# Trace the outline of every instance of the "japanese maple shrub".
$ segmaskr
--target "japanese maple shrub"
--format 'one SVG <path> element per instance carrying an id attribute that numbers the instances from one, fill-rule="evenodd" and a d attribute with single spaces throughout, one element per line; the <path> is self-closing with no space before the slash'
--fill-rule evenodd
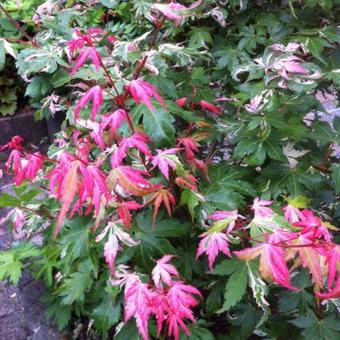
<path id="1" fill-rule="evenodd" d="M 335 25 L 333 1 L 220 1 L 170 2 L 102 1 L 46 2 L 38 7 L 33 18 L 37 30 L 17 56 L 17 71 L 28 82 L 26 94 L 37 109 L 36 118 L 47 117 L 59 111 L 66 111 L 66 120 L 46 155 L 26 143 L 19 135 L 1 149 L 10 153 L 5 167 L 14 177 L 14 194 L 0 195 L 0 205 L 14 207 L 3 221 L 12 220 L 14 237 L 21 240 L 9 250 L 0 253 L 0 278 L 16 283 L 25 265 L 37 279 L 43 279 L 49 289 L 46 299 L 49 315 L 63 330 L 74 316 L 87 317 L 89 330 L 92 326 L 105 337 L 111 332 L 116 339 L 143 338 L 246 339 L 252 337 L 330 339 L 339 339 L 338 311 L 340 292 L 340 252 L 334 224 L 340 214 L 336 201 L 339 190 L 338 140 L 339 116 L 336 88 L 339 84 L 339 36 Z M 38 234 L 42 235 L 42 244 L 30 241 Z"/>

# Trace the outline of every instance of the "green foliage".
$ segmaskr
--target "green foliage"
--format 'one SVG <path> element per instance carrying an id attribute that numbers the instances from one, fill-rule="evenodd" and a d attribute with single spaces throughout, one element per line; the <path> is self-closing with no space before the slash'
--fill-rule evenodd
<path id="1" fill-rule="evenodd" d="M 12 115 L 16 112 L 17 106 L 17 91 L 16 86 L 13 79 L 9 78 L 8 79 L 8 74 L 3 74 L 5 75 L 0 75 L 0 114 L 4 116 L 11 115 Z"/>
<path id="2" fill-rule="evenodd" d="M 31 245 L 27 244 L 20 244 L 16 246 L 9 250 L 0 252 L 0 280 L 8 279 L 12 284 L 17 284 L 21 276 L 24 264 L 29 258 L 36 257 L 40 255 L 40 251 L 35 247 Z"/>
<path id="3" fill-rule="evenodd" d="M 265 242 L 265 234 L 277 228 L 297 231 L 279 213 L 287 202 L 302 210 L 307 207 L 334 226 L 339 216 L 340 167 L 338 163 L 339 119 L 333 117 L 339 101 L 335 90 L 339 85 L 339 41 L 335 10 L 336 1 L 220 1 L 206 0 L 193 9 L 184 11 L 181 26 L 167 19 L 158 27 L 157 16 L 162 16 L 151 6 L 170 3 L 147 0 L 56 1 L 37 18 L 31 19 L 42 1 L 5 1 L 6 8 L 32 38 L 32 42 L 20 43 L 25 37 L 15 29 L 4 15 L 0 15 L 0 71 L 6 75 L 0 75 L 0 114 L 14 114 L 17 101 L 16 84 L 5 72 L 7 63 L 16 58 L 17 73 L 27 82 L 25 95 L 37 110 L 36 117 L 40 119 L 58 112 L 67 112 L 67 117 L 58 136 L 58 144 L 51 145 L 42 170 L 31 183 L 25 182 L 10 194 L 0 194 L 0 207 L 11 207 L 25 213 L 24 230 L 28 236 L 38 231 L 43 234 L 44 242 L 40 247 L 22 243 L 0 253 L 0 278 L 16 284 L 25 265 L 31 270 L 36 279 L 43 279 L 47 286 L 47 316 L 62 329 L 67 328 L 75 317 L 86 319 L 105 339 L 115 332 L 114 339 L 140 339 L 134 320 L 124 324 L 124 292 L 120 285 L 112 286 L 112 274 L 104 260 L 105 229 L 112 221 L 121 227 L 121 203 L 136 201 L 141 207 L 131 210 L 131 225 L 121 229 L 139 243 L 131 247 L 120 240 L 114 266 L 125 265 L 140 275 L 142 282 L 148 283 L 156 261 L 164 255 L 174 255 L 172 262 L 179 272 L 179 279 L 197 287 L 203 295 L 194 311 L 198 323 L 187 324 L 191 337 L 182 332 L 179 339 L 251 339 L 255 336 L 267 339 L 338 339 L 340 330 L 333 301 L 322 304 L 313 296 L 313 285 L 308 274 L 297 262 L 292 264 L 292 282 L 300 291 L 288 291 L 262 276 L 258 261 L 244 261 L 219 255 L 211 272 L 204 256 L 196 258 L 198 242 L 206 235 L 210 214 L 220 210 L 237 210 L 245 219 L 239 219 L 228 241 L 230 252 Z M 109 190 L 114 199 L 105 205 L 103 192 L 95 192 L 100 206 L 92 216 L 92 202 L 86 190 L 70 198 L 70 209 L 55 242 L 51 236 L 61 209 L 60 194 L 55 186 L 48 192 L 49 182 L 61 154 L 68 152 L 82 165 L 80 180 L 74 181 L 76 189 L 85 180 L 92 183 L 95 176 L 83 176 L 84 166 L 97 165 L 105 176 L 113 169 L 113 155 L 123 139 L 131 135 L 129 123 L 133 123 L 134 131 L 149 136 L 147 143 L 153 156 L 160 150 L 173 149 L 168 178 L 160 173 L 149 157 L 129 145 L 122 165 L 148 172 L 147 180 L 172 194 L 175 207 L 163 199 L 153 226 L 153 213 L 157 205 L 153 195 L 158 189 L 147 191 L 144 184 L 138 189 L 144 193 L 139 196 L 129 193 L 133 180 L 120 180 Z M 90 60 L 71 77 L 70 72 L 80 51 L 75 51 L 72 63 L 67 42 L 75 37 L 75 28 L 84 35 L 91 26 L 104 29 L 103 39 L 92 38 L 106 69 Z M 154 85 L 165 102 L 166 109 L 153 97 L 154 112 L 142 103 L 136 103 L 126 91 L 131 79 L 142 79 Z M 82 110 L 77 121 L 73 121 L 74 110 L 86 91 L 97 84 L 103 89 L 103 103 L 94 121 L 89 120 L 90 105 Z M 124 121 L 119 131 L 100 130 L 97 137 L 104 139 L 105 149 L 93 137 L 104 115 L 121 108 L 123 102 L 133 122 Z M 251 203 L 255 197 L 273 201 L 274 216 L 269 220 L 252 221 Z M 176 139 L 190 137 L 198 144 L 195 160 L 187 156 L 183 146 L 177 147 Z M 291 56 L 304 71 L 293 72 L 282 66 Z M 149 322 L 149 334 L 157 339 L 156 323 Z M 215 104 L 219 111 L 207 109 L 203 102 Z M 183 106 L 174 102 L 186 97 Z M 165 331 L 158 338 L 168 338 Z M 106 178 L 105 186 L 112 180 Z M 9 38 L 19 39 L 12 43 Z"/>

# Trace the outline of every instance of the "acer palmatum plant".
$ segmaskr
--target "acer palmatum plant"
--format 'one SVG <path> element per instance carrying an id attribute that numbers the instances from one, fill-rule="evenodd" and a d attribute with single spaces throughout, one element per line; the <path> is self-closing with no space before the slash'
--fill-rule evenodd
<path id="1" fill-rule="evenodd" d="M 269 338 L 311 337 L 317 329 L 318 339 L 337 338 L 336 314 L 340 288 L 340 253 L 334 224 L 338 213 L 336 200 L 339 189 L 339 167 L 336 161 L 338 118 L 335 88 L 339 83 L 338 72 L 334 70 L 337 38 L 330 5 L 290 3 L 278 12 L 273 7 L 262 3 L 199 1 L 193 3 L 137 1 L 118 2 L 97 1 L 90 4 L 78 3 L 71 10 L 56 1 L 40 8 L 36 36 L 17 56 L 18 73 L 28 82 L 26 93 L 38 109 L 37 117 L 65 110 L 67 118 L 46 155 L 16 136 L 0 149 L 10 153 L 5 167 L 14 176 L 14 195 L 5 194 L 0 197 L 1 205 L 14 207 L 1 222 L 13 221 L 15 236 L 23 238 L 20 245 L 0 254 L 0 276 L 17 283 L 24 261 L 37 278 L 43 278 L 49 288 L 48 315 L 64 329 L 75 315 L 85 316 L 97 331 L 123 340 L 134 334 L 144 339 L 155 338 L 251 338 L 253 334 Z M 310 7 L 328 19 L 319 23 L 295 18 L 309 18 Z M 44 240 L 41 246 L 28 245 L 35 233 L 43 233 Z"/>

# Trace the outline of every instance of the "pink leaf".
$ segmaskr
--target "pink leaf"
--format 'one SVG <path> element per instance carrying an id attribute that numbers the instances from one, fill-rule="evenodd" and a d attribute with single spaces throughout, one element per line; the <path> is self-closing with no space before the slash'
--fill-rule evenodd
<path id="1" fill-rule="evenodd" d="M 138 278 L 136 280 L 126 285 L 124 296 L 124 305 L 125 317 L 124 319 L 126 323 L 133 316 L 136 320 L 137 328 L 143 339 L 144 340 L 149 340 L 148 331 L 148 322 L 151 311 L 149 306 L 152 299 L 152 293 L 149 289 L 147 284 L 142 283 Z"/>
<path id="2" fill-rule="evenodd" d="M 135 148 L 145 155 L 149 157 L 152 157 L 151 153 L 147 144 L 148 139 L 149 138 L 144 135 L 140 133 L 136 132 L 134 134 L 129 137 L 126 137 L 121 140 L 119 144 L 118 149 L 113 155 L 114 164 L 120 165 L 121 164 L 123 159 L 126 157 L 128 149 L 133 148 Z"/>
<path id="3" fill-rule="evenodd" d="M 6 163 L 6 167 L 8 170 L 12 168 L 15 179 L 16 185 L 20 185 L 22 182 L 24 178 L 22 176 L 22 160 L 23 154 L 19 151 L 15 149 L 14 148 L 11 152 L 9 157 Z"/>
<path id="4" fill-rule="evenodd" d="M 283 208 L 284 214 L 285 219 L 289 222 L 291 223 L 295 223 L 298 222 L 304 218 L 303 214 L 301 213 L 299 209 L 289 204 Z"/>
<path id="5" fill-rule="evenodd" d="M 216 258 L 220 252 L 221 252 L 230 257 L 230 252 L 228 244 L 229 240 L 226 234 L 222 232 L 212 232 L 208 233 L 205 233 L 199 236 L 203 237 L 199 244 L 196 255 L 196 259 L 204 253 L 208 256 L 208 262 L 210 270 L 212 271 L 213 265 Z"/>
<path id="6" fill-rule="evenodd" d="M 73 77 L 78 70 L 85 64 L 88 59 L 90 59 L 94 65 L 98 73 L 100 66 L 101 61 L 101 57 L 100 55 L 94 47 L 89 47 L 87 48 L 82 48 L 81 52 L 77 58 L 74 66 L 71 72 L 71 76 Z"/>
<path id="7" fill-rule="evenodd" d="M 291 286 L 290 281 L 290 277 L 288 268 L 286 263 L 285 256 L 284 248 L 277 243 L 291 238 L 292 233 L 287 232 L 278 230 L 273 234 L 266 237 L 267 242 L 251 248 L 247 248 L 243 250 L 234 252 L 235 255 L 242 260 L 248 261 L 260 256 L 260 265 L 259 269 L 261 274 L 265 279 L 269 279 L 273 281 L 282 286 L 292 290 L 296 290 L 296 288 Z"/>
<path id="8" fill-rule="evenodd" d="M 151 101 L 151 97 L 153 97 L 162 105 L 164 110 L 166 110 L 165 102 L 159 94 L 154 86 L 142 80 L 138 79 L 139 80 L 132 80 L 129 85 L 128 90 L 132 97 L 135 101 L 137 103 L 144 103 L 152 112 L 156 110 L 155 109 Z"/>
<path id="9" fill-rule="evenodd" d="M 118 241 L 117 237 L 114 233 L 110 232 L 109 235 L 109 237 L 107 241 L 104 246 L 104 254 L 105 260 L 109 267 L 112 273 L 114 272 L 114 265 L 115 259 L 117 255 L 119 244 L 118 246 Z"/>
<path id="10" fill-rule="evenodd" d="M 171 168 L 175 170 L 177 166 L 175 162 L 172 159 L 167 157 L 167 155 L 174 154 L 176 153 L 178 149 L 176 148 L 170 148 L 172 149 L 160 150 L 155 150 L 157 151 L 157 155 L 152 157 L 151 161 L 154 167 L 156 167 L 157 166 L 166 179 L 169 180 L 169 168 Z"/>
<path id="11" fill-rule="evenodd" d="M 244 219 L 246 218 L 239 214 L 238 213 L 237 209 L 232 211 L 217 211 L 214 213 L 208 216 L 207 218 L 210 219 L 217 221 L 226 220 L 226 221 L 229 225 L 228 229 L 228 233 L 229 233 L 234 229 L 236 221 L 239 218 Z"/>
<path id="12" fill-rule="evenodd" d="M 251 207 L 251 208 L 254 212 L 255 216 L 255 218 L 263 218 L 270 217 L 273 213 L 272 209 L 267 207 L 268 206 L 272 204 L 272 201 L 266 200 L 262 200 L 258 198 L 255 198 Z"/>
<path id="13" fill-rule="evenodd" d="M 157 262 L 156 266 L 153 268 L 152 273 L 152 278 L 156 287 L 162 287 L 162 283 L 164 283 L 169 286 L 171 286 L 172 282 L 172 276 L 178 277 L 179 275 L 176 269 L 173 265 L 167 263 L 174 257 L 171 255 L 165 255 L 159 260 Z"/>
<path id="14" fill-rule="evenodd" d="M 76 121 L 81 109 L 85 107 L 90 100 L 92 100 L 93 105 L 91 113 L 91 119 L 94 120 L 99 111 L 101 104 L 102 106 L 103 100 L 103 96 L 101 86 L 97 85 L 88 90 L 85 94 L 83 94 L 81 98 L 77 104 L 75 109 L 74 112 L 74 120 Z"/>
<path id="15" fill-rule="evenodd" d="M 316 292 L 316 294 L 319 298 L 324 299 L 335 299 L 340 297 L 340 275 L 338 275 L 338 277 L 333 289 L 330 290 L 326 293 L 322 293 Z"/>

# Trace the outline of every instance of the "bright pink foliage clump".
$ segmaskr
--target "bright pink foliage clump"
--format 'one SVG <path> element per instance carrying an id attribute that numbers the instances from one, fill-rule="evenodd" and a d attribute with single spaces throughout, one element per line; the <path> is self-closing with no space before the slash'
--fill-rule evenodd
<path id="1" fill-rule="evenodd" d="M 186 319 L 195 322 L 195 318 L 193 313 L 192 308 L 198 305 L 198 301 L 194 296 L 202 297 L 200 292 L 196 288 L 181 281 L 175 280 L 180 276 L 173 265 L 168 263 L 173 257 L 172 255 L 165 255 L 158 261 L 152 272 L 153 285 L 142 282 L 138 275 L 127 272 L 125 268 L 121 266 L 119 271 L 115 274 L 117 279 L 113 280 L 113 284 L 125 284 L 124 297 L 125 321 L 126 323 L 131 317 L 135 317 L 138 330 L 144 340 L 149 339 L 148 330 L 148 321 L 151 315 L 155 316 L 157 323 L 157 327 L 158 337 L 162 333 L 164 323 L 167 328 L 167 336 L 178 340 L 180 328 L 190 337 L 190 333 L 185 323 Z"/>
<path id="2" fill-rule="evenodd" d="M 137 80 L 132 80 L 128 86 L 128 90 L 132 97 L 135 101 L 137 103 L 144 103 L 150 110 L 151 111 L 155 111 L 155 108 L 151 101 L 152 96 L 153 97 L 162 105 L 164 110 L 166 110 L 166 108 L 165 103 L 163 99 L 158 93 L 157 89 L 151 84 L 145 81 L 139 79 Z"/>

